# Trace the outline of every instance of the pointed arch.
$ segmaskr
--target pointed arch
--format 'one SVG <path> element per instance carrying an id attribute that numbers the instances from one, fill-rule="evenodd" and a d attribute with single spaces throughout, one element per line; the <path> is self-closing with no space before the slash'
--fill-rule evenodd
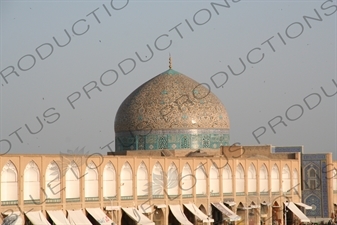
<path id="1" fill-rule="evenodd" d="M 66 186 L 65 184 L 66 190 L 66 198 L 69 199 L 73 199 L 77 201 L 79 200 L 80 196 L 80 184 L 79 180 L 80 176 L 80 172 L 78 166 L 75 162 L 76 161 L 71 161 L 69 165 L 68 163 L 67 169 L 65 174 L 66 182 Z"/>
<path id="2" fill-rule="evenodd" d="M 108 199 L 115 198 L 117 194 L 116 183 L 117 185 L 116 178 L 116 171 L 114 166 L 110 160 L 105 166 L 103 172 L 103 197 Z"/>
<path id="3" fill-rule="evenodd" d="M 260 189 L 259 187 L 260 192 L 267 192 L 269 191 L 268 182 L 268 172 L 267 168 L 265 164 L 263 164 L 260 169 L 259 177 L 260 185 Z"/>
<path id="4" fill-rule="evenodd" d="M 92 161 L 88 164 L 87 163 L 85 174 L 85 196 L 86 200 L 90 201 L 91 200 L 98 200 L 98 172 L 96 164 Z"/>
<path id="5" fill-rule="evenodd" d="M 140 165 L 138 166 L 137 173 L 137 196 L 141 198 L 144 197 L 144 198 L 148 197 L 149 189 L 148 172 L 148 170 L 144 162 L 142 161 Z"/>
<path id="6" fill-rule="evenodd" d="M 168 170 L 167 183 L 167 187 L 168 195 L 171 196 L 178 196 L 179 192 L 178 194 L 179 189 L 178 191 L 179 186 L 178 181 L 179 183 L 179 177 L 178 170 L 174 162 L 172 162 L 169 167 Z"/>
<path id="7" fill-rule="evenodd" d="M 244 221 L 247 221 L 246 211 L 244 206 L 242 202 L 239 202 L 239 203 L 237 207 L 236 214 L 241 217 L 242 220 L 238 222 L 238 225 L 242 225 L 245 224 Z"/>
<path id="8" fill-rule="evenodd" d="M 292 186 L 293 186 L 295 190 L 294 191 L 298 193 L 300 184 L 299 183 L 298 172 L 296 168 L 293 170 L 293 182 Z"/>
<path id="9" fill-rule="evenodd" d="M 277 165 L 275 164 L 274 164 L 271 171 L 271 191 L 274 192 L 278 192 L 280 191 L 279 178 L 279 170 Z"/>
<path id="10" fill-rule="evenodd" d="M 196 176 L 195 174 L 196 180 L 196 186 L 195 184 L 196 190 L 196 195 L 206 195 L 206 188 L 207 182 L 206 184 L 207 173 L 205 168 L 203 164 L 201 162 L 197 167 L 196 172 Z"/>
<path id="11" fill-rule="evenodd" d="M 192 190 L 194 185 L 195 180 L 193 180 L 193 176 L 191 168 L 189 164 L 187 163 L 185 163 L 185 164 L 182 171 L 181 185 L 180 186 L 182 190 L 182 193 L 183 197 L 187 197 L 193 194 Z"/>
<path id="12" fill-rule="evenodd" d="M 290 182 L 291 176 L 290 169 L 288 165 L 286 163 L 283 167 L 282 172 L 282 191 L 285 192 L 290 191 L 291 187 L 291 180 Z"/>
<path id="13" fill-rule="evenodd" d="M 222 175 L 223 189 L 223 193 L 226 194 L 231 194 L 233 191 L 232 175 L 232 171 L 229 165 L 228 164 L 223 168 Z"/>
<path id="14" fill-rule="evenodd" d="M 253 163 L 251 163 L 248 168 L 248 192 L 256 192 L 257 181 L 256 178 L 256 169 Z"/>
<path id="15" fill-rule="evenodd" d="M 4 166 L 1 173 L 1 201 L 17 201 L 18 199 L 18 173 L 16 168 L 12 161 L 9 160 Z"/>
<path id="16" fill-rule="evenodd" d="M 120 180 L 121 188 L 121 195 L 122 199 L 132 199 L 133 195 L 133 172 L 131 167 L 129 163 L 127 162 L 125 162 L 122 167 L 121 172 Z"/>
<path id="17" fill-rule="evenodd" d="M 155 162 L 157 163 L 153 166 L 152 173 L 152 194 L 153 198 L 159 198 L 163 197 L 164 191 L 164 173 L 161 165 L 159 162 Z"/>
<path id="18" fill-rule="evenodd" d="M 48 199 L 60 199 L 60 183 L 61 173 L 59 167 L 55 161 L 53 161 L 49 163 L 46 169 L 45 176 L 45 188 L 46 196 L 48 196 Z"/>
<path id="19" fill-rule="evenodd" d="M 38 167 L 34 161 L 32 159 L 26 166 L 24 172 L 24 200 L 39 200 L 40 198 L 40 172 Z"/>
<path id="20" fill-rule="evenodd" d="M 237 193 L 241 193 L 245 192 L 245 186 L 244 173 L 244 169 L 241 163 L 239 163 L 236 168 L 236 191 Z"/>
<path id="21" fill-rule="evenodd" d="M 213 162 L 210 167 L 209 178 L 210 176 L 210 194 L 213 195 L 218 195 L 219 193 L 219 185 L 220 187 L 219 180 L 219 173 L 218 168 L 214 162 Z"/>

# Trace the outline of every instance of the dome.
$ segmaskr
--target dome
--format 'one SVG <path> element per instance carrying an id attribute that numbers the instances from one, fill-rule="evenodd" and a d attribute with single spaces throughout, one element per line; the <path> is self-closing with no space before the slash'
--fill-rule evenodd
<path id="1" fill-rule="evenodd" d="M 221 102 L 207 87 L 180 73 L 174 70 L 169 69 L 143 84 L 130 94 L 124 101 L 118 109 L 115 120 L 116 146 L 116 150 L 137 149 L 173 149 L 186 147 L 193 148 L 193 139 L 201 139 L 206 135 L 209 140 L 209 146 L 216 135 L 218 142 L 214 146 L 218 147 L 227 143 L 229 128 L 229 121 L 226 109 Z M 181 139 L 184 135 L 187 140 L 185 145 L 181 145 Z M 194 144 L 194 147 L 201 147 L 202 140 L 197 141 L 199 144 Z M 179 139 L 175 142 L 171 139 Z M 160 142 L 164 142 L 160 146 Z"/>

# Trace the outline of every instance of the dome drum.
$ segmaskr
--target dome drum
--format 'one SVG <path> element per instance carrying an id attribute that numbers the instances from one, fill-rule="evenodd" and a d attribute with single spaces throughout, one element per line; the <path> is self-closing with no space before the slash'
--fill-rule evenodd
<path id="1" fill-rule="evenodd" d="M 135 133 L 130 134 L 129 132 L 119 133 L 116 137 L 116 151 L 131 150 L 142 150 L 165 149 L 173 150 L 176 149 L 192 149 L 213 148 L 215 149 L 221 146 L 225 146 L 229 145 L 229 130 L 223 129 L 224 130 L 216 129 L 210 129 L 206 130 L 181 130 L 153 131 L 150 133 L 141 132 Z"/>

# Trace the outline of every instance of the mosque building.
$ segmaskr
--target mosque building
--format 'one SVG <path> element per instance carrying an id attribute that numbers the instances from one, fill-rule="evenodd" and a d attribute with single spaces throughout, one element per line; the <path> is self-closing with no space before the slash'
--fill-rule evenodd
<path id="1" fill-rule="evenodd" d="M 89 155 L 81 148 L 69 153 L 54 155 L 8 154 L 0 157 L 1 179 L 0 188 L 1 203 L 0 210 L 2 223 L 8 225 L 32 224 L 36 225 L 65 224 L 69 225 L 112 224 L 125 225 L 129 224 L 150 225 L 235 224 L 246 225 L 261 224 L 280 225 L 300 224 L 315 222 L 315 218 L 329 218 L 335 216 L 335 203 L 337 203 L 337 162 L 333 162 L 331 153 L 310 156 L 303 153 L 303 148 L 282 148 L 269 145 L 245 146 L 234 144 L 230 145 L 229 134 L 230 124 L 227 112 L 223 104 L 207 87 L 172 69 L 170 64 L 170 68 L 142 85 L 129 95 L 120 106 L 115 117 L 115 151 L 104 156 L 97 154 Z"/>

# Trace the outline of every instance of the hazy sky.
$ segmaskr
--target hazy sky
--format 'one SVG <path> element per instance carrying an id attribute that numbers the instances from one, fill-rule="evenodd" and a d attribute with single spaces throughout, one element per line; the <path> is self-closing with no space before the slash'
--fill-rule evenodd
<path id="1" fill-rule="evenodd" d="M 1 1 L 0 47 L 1 129 L 0 141 L 1 153 L 57 153 L 84 147 L 88 152 L 106 154 L 108 148 L 102 148 L 114 140 L 114 119 L 119 105 L 137 87 L 160 73 L 168 69 L 168 56 L 172 56 L 173 69 L 211 87 L 211 91 L 219 97 L 228 111 L 230 122 L 230 143 L 239 142 L 243 145 L 270 144 L 277 146 L 303 145 L 306 153 L 332 152 L 337 159 L 337 103 L 337 1 L 300 1 L 296 0 L 254 1 L 193 1 L 47 1 Z"/>

